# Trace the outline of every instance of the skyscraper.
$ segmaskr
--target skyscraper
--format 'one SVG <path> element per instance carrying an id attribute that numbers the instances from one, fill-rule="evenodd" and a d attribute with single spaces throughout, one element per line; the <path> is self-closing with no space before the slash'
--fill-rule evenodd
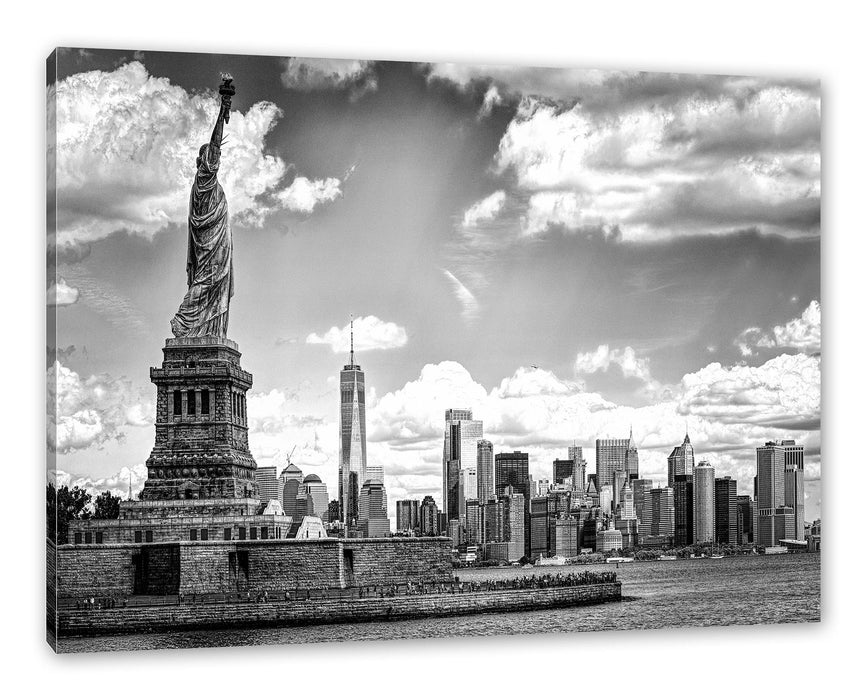
<path id="1" fill-rule="evenodd" d="M 639 530 L 642 538 L 669 538 L 672 543 L 675 533 L 675 508 L 674 489 L 670 487 L 652 488 L 647 494 L 646 501 L 644 508 L 644 518 L 640 520 Z"/>
<path id="2" fill-rule="evenodd" d="M 757 514 L 754 501 L 750 495 L 737 495 L 737 516 L 739 539 L 738 544 L 755 544 Z"/>
<path id="3" fill-rule="evenodd" d="M 785 465 L 785 505 L 792 507 L 794 512 L 794 539 L 801 540 L 805 539 L 804 501 L 805 497 L 804 488 L 804 470 L 802 464 L 791 463 Z"/>
<path id="4" fill-rule="evenodd" d="M 679 547 L 693 544 L 694 540 L 694 474 L 679 474 L 674 477 L 673 492 L 674 490 L 675 523 L 674 544 Z"/>
<path id="5" fill-rule="evenodd" d="M 420 506 L 419 501 L 408 499 L 406 500 L 398 500 L 396 504 L 397 528 L 397 532 L 414 532 L 420 529 Z"/>
<path id="6" fill-rule="evenodd" d="M 574 465 L 574 469 L 572 479 L 572 489 L 578 496 L 583 496 L 586 488 L 586 462 L 583 457 L 582 447 L 574 445 L 568 448 L 568 453 L 569 459 L 573 461 Z"/>
<path id="7" fill-rule="evenodd" d="M 499 453 L 495 455 L 495 485 L 497 497 L 510 493 L 522 495 L 521 503 L 524 508 L 524 522 L 521 531 L 524 537 L 525 554 L 529 555 L 530 545 L 529 537 L 530 533 L 529 506 L 531 495 L 531 490 L 529 468 L 529 455 L 525 452 L 516 451 L 509 453 Z"/>
<path id="8" fill-rule="evenodd" d="M 316 474 L 310 474 L 304 478 L 302 486 L 302 493 L 306 495 L 306 511 L 305 515 L 309 515 L 318 517 L 325 521 L 327 520 L 329 498 L 326 486 Z"/>
<path id="9" fill-rule="evenodd" d="M 560 484 L 571 483 L 573 479 L 575 464 L 573 459 L 553 459 L 553 480 L 554 484 Z"/>
<path id="10" fill-rule="evenodd" d="M 628 481 L 639 478 L 639 462 L 638 451 L 633 436 L 633 432 L 631 427 L 625 457 L 625 470 Z"/>
<path id="11" fill-rule="evenodd" d="M 675 447 L 668 458 L 668 486 L 674 487 L 675 477 L 681 475 L 689 475 L 693 474 L 695 464 L 694 457 L 694 450 L 687 431 L 682 445 Z"/>
<path id="12" fill-rule="evenodd" d="M 279 500 L 278 487 L 278 483 L 276 473 L 276 466 L 268 466 L 258 465 L 255 472 L 255 476 L 258 486 L 260 502 L 266 506 L 270 500 Z"/>
<path id="13" fill-rule="evenodd" d="M 629 439 L 596 439 L 596 461 L 597 489 L 601 492 L 602 487 L 614 484 L 614 473 L 619 472 L 628 473 L 627 457 L 633 440 Z M 636 458 L 636 447 L 632 457 Z"/>
<path id="14" fill-rule="evenodd" d="M 757 472 L 755 482 L 755 497 L 757 512 L 757 544 L 763 546 L 773 546 L 778 544 L 778 540 L 796 534 L 796 506 L 803 501 L 797 492 L 799 486 L 796 472 L 786 478 L 786 470 L 802 472 L 804 467 L 804 449 L 793 440 L 783 440 L 776 442 L 771 441 L 756 449 Z M 774 526 L 778 522 L 786 522 L 776 518 L 776 508 L 788 505 L 794 510 L 794 533 L 777 533 Z M 787 503 L 788 498 L 795 502 Z M 799 482 L 802 485 L 802 476 Z"/>
<path id="15" fill-rule="evenodd" d="M 306 514 L 305 507 L 303 512 L 297 513 L 297 501 L 298 495 L 302 493 L 303 474 L 301 470 L 287 459 L 287 465 L 282 471 L 278 480 L 278 497 L 286 515 L 295 518 Z"/>
<path id="16" fill-rule="evenodd" d="M 350 361 L 340 373 L 340 460 L 339 464 L 340 500 L 342 505 L 344 522 L 348 525 L 352 521 L 353 509 L 349 506 L 358 499 L 357 489 L 353 492 L 350 473 L 355 473 L 357 477 L 356 484 L 363 485 L 368 478 L 366 472 L 366 432 L 365 409 L 365 376 L 360 366 L 354 363 L 353 320 L 350 324 Z"/>
<path id="17" fill-rule="evenodd" d="M 420 509 L 420 527 L 422 536 L 436 536 L 440 534 L 439 516 L 440 512 L 435 500 L 431 495 L 426 495 L 422 501 Z"/>
<path id="18" fill-rule="evenodd" d="M 390 532 L 390 523 L 387 513 L 387 498 L 384 486 L 379 481 L 369 480 L 362 486 L 359 497 L 359 511 L 358 524 L 363 537 L 384 537 Z"/>
<path id="19" fill-rule="evenodd" d="M 694 513 L 695 543 L 715 542 L 715 469 L 708 461 L 701 461 L 694 468 Z"/>
<path id="20" fill-rule="evenodd" d="M 464 504 L 466 499 L 478 499 L 478 476 L 477 471 L 478 443 L 483 437 L 483 421 L 472 419 L 472 411 L 467 409 L 447 409 L 445 415 L 445 426 L 443 456 L 443 510 L 447 516 L 448 520 L 459 519 L 461 515 L 460 510 L 461 494 Z M 460 480 L 461 471 L 463 474 L 462 494 Z"/>
<path id="21" fill-rule="evenodd" d="M 495 475 L 493 446 L 491 442 L 487 440 L 479 440 L 477 444 L 477 463 L 478 485 L 478 499 L 483 505 L 495 496 Z"/>
<path id="22" fill-rule="evenodd" d="M 728 476 L 715 479 L 715 520 L 716 540 L 718 544 L 726 544 L 737 545 L 740 540 L 738 520 L 737 481 Z"/>
<path id="23" fill-rule="evenodd" d="M 653 484 L 652 480 L 646 479 L 634 479 L 631 484 L 633 492 L 634 507 L 637 518 L 642 522 L 650 516 L 649 503 L 650 492 L 653 488 Z"/>

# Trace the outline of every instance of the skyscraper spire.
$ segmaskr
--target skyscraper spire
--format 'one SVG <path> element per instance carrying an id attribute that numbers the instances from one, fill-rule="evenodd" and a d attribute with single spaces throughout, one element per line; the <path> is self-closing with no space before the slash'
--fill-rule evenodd
<path id="1" fill-rule="evenodd" d="M 353 331 L 353 313 L 350 317 L 350 365 L 354 366 L 354 354 Z"/>

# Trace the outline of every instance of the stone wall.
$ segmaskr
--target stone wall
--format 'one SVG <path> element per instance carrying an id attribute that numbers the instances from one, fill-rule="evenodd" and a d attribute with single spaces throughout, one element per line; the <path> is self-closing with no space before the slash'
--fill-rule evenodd
<path id="1" fill-rule="evenodd" d="M 451 580 L 452 573 L 451 554 L 452 541 L 447 538 L 424 537 L 416 538 L 356 539 L 343 540 L 343 549 L 352 551 L 354 578 L 353 585 L 363 586 L 372 585 L 387 585 L 423 581 L 445 582 Z"/>
<path id="2" fill-rule="evenodd" d="M 172 544 L 138 544 L 64 545 L 57 548 L 58 594 L 60 598 L 121 597 L 133 595 L 135 579 L 134 557 L 145 549 L 149 550 L 150 575 L 154 580 L 145 592 L 149 594 L 194 593 L 233 593 L 239 591 L 282 590 L 298 588 L 342 588 L 348 586 L 388 585 L 411 582 L 445 582 L 451 580 L 450 541 L 446 538 L 400 538 L 343 540 L 329 538 L 315 540 L 189 541 Z M 172 590 L 171 560 L 165 547 L 179 550 L 177 590 Z"/>
<path id="3" fill-rule="evenodd" d="M 187 604 L 101 610 L 61 610 L 59 618 L 60 631 L 63 636 L 216 628 L 276 626 L 353 622 L 380 621 L 435 616 L 445 616 L 569 607 L 621 600 L 621 583 L 609 583 L 584 586 L 446 594 L 437 594 L 341 600 L 315 600 L 292 602 Z"/>

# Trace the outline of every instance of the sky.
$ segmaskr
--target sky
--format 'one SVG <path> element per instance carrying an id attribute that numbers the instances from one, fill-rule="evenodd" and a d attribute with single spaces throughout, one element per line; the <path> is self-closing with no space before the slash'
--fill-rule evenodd
<path id="1" fill-rule="evenodd" d="M 442 440 L 446 408 L 471 408 L 497 451 L 526 450 L 533 478 L 551 478 L 553 460 L 578 443 L 593 472 L 595 438 L 635 436 L 643 477 L 665 482 L 667 456 L 688 431 L 697 456 L 738 480 L 739 492 L 752 494 L 756 447 L 769 440 L 791 438 L 806 446 L 806 520 L 821 517 L 820 85 L 806 80 L 507 66 L 68 49 L 58 52 L 57 73 L 47 81 L 48 117 L 57 127 L 48 155 L 49 226 L 48 310 L 57 327 L 56 353 L 49 354 L 49 445 L 63 480 L 97 489 L 140 490 L 154 436 L 154 391 L 147 369 L 160 364 L 170 321 L 186 291 L 186 211 L 198 147 L 208 140 L 217 111 L 220 73 L 231 73 L 237 89 L 220 171 L 233 225 L 235 285 L 228 330 L 255 382 L 248 396 L 251 450 L 258 464 L 284 466 L 288 452 L 305 473 L 318 473 L 334 498 L 337 492 L 339 371 L 348 360 L 348 319 L 354 314 L 356 360 L 366 372 L 368 463 L 383 465 L 392 519 L 397 498 L 441 498 Z"/>

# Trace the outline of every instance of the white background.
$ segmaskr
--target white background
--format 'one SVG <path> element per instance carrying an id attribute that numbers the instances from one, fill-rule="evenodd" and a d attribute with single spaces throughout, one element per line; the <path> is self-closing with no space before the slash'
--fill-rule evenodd
<path id="1" fill-rule="evenodd" d="M 18 695 L 95 698 L 175 697 L 184 693 L 222 697 L 432 697 L 498 694 L 656 698 L 775 694 L 796 698 L 842 691 L 856 696 L 862 654 L 863 520 L 862 395 L 864 179 L 863 22 L 849 4 L 789 2 L 597 2 L 586 8 L 574 2 L 443 2 L 200 3 L 193 9 L 180 2 L 91 3 L 69 0 L 60 4 L 20 3 L 5 8 L 0 87 L 3 93 L 0 169 L 2 201 L 2 423 L 3 524 L 0 528 L 4 689 Z M 55 657 L 44 642 L 44 143 L 44 60 L 55 45 L 153 50 L 176 50 L 381 59 L 430 60 L 799 76 L 821 79 L 823 87 L 823 239 L 824 387 L 823 480 L 824 488 L 823 623 L 806 625 L 246 648 Z"/>

